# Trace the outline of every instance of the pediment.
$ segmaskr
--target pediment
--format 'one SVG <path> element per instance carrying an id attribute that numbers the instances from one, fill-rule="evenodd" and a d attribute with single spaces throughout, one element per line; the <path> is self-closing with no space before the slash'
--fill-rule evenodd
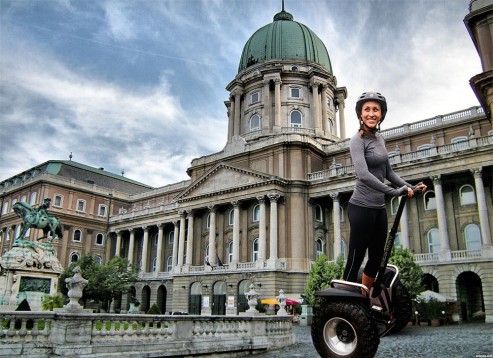
<path id="1" fill-rule="evenodd" d="M 262 173 L 250 170 L 239 168 L 224 164 L 219 164 L 194 182 L 183 192 L 175 199 L 180 201 L 192 198 L 215 195 L 219 193 L 240 190 L 247 187 L 262 185 L 277 179 L 279 179 L 272 176 Z"/>

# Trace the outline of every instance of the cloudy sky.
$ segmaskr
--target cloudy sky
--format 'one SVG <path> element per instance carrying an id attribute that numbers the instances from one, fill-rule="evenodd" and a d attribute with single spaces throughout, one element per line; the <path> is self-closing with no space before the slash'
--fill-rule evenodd
<path id="1" fill-rule="evenodd" d="M 227 120 L 224 102 L 230 96 L 224 87 L 236 76 L 243 45 L 256 30 L 272 21 L 273 15 L 281 10 L 281 0 L 73 0 L 0 0 L 0 181 L 48 160 L 67 160 L 72 152 L 74 161 L 119 173 L 124 169 L 126 177 L 157 187 L 187 179 L 186 170 L 194 158 L 220 151 L 226 143 Z M 479 104 L 469 85 L 469 79 L 482 71 L 479 58 L 463 22 L 468 12 L 468 0 L 285 0 L 285 9 L 315 32 L 326 45 L 339 86 L 348 88 L 346 133 L 355 132 L 357 124 L 353 111 L 356 96 L 366 90 L 380 90 L 389 101 L 389 113 L 383 127 L 388 128 L 475 106 Z"/>

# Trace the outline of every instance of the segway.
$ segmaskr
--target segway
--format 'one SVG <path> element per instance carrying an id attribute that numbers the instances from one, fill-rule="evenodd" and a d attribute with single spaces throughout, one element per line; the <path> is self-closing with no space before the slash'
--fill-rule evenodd
<path id="1" fill-rule="evenodd" d="M 362 284 L 341 280 L 332 280 L 329 288 L 315 293 L 316 301 L 313 308 L 313 318 L 311 326 L 311 333 L 314 346 L 321 357 L 341 357 L 350 358 L 373 357 L 378 349 L 380 338 L 388 334 L 395 333 L 406 326 L 412 314 L 411 298 L 406 288 L 399 280 L 399 270 L 396 266 L 388 264 L 392 251 L 400 219 L 408 196 L 402 196 L 397 213 L 385 245 L 383 257 L 372 289 L 370 290 Z M 362 294 L 362 290 L 366 291 L 366 295 Z M 421 192 L 415 189 L 415 193 Z"/>

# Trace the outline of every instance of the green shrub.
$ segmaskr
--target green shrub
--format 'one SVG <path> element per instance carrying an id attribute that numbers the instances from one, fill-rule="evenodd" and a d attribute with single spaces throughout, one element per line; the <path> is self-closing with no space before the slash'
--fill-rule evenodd
<path id="1" fill-rule="evenodd" d="M 158 307 L 156 303 L 154 303 L 147 312 L 147 314 L 161 314 L 161 312 Z"/>

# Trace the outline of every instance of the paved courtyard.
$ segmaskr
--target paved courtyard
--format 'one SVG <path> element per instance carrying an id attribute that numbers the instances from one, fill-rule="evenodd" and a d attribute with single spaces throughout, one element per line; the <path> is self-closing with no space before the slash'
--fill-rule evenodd
<path id="1" fill-rule="evenodd" d="M 431 358 L 443 357 L 450 358 L 493 358 L 493 324 L 466 324 L 437 327 L 419 326 L 409 326 L 399 333 L 381 339 L 376 358 L 418 358 L 422 357 Z M 302 357 L 306 358 L 319 357 L 311 341 L 310 327 L 293 326 L 296 337 L 296 343 L 290 347 L 255 356 L 260 357 L 278 358 L 282 357 L 289 358 Z"/>

